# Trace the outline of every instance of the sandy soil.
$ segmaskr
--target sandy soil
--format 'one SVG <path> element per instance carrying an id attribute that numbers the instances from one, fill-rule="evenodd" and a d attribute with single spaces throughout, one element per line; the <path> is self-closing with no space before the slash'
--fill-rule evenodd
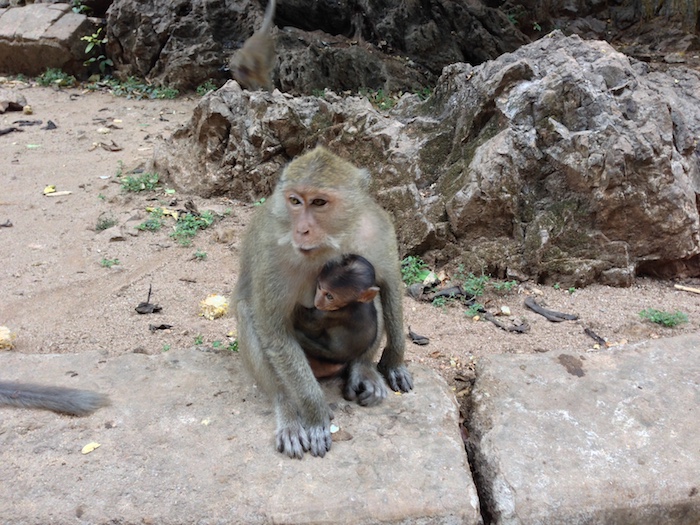
<path id="1" fill-rule="evenodd" d="M 107 356 L 136 352 L 151 354 L 185 346 L 227 347 L 237 324 L 231 315 L 210 322 L 199 315 L 199 302 L 212 293 L 230 295 L 237 277 L 237 250 L 242 230 L 254 209 L 251 204 L 222 199 L 206 200 L 179 193 L 169 194 L 167 180 L 158 191 L 130 193 L 121 189 L 118 173 L 147 166 L 155 144 L 188 120 L 197 98 L 183 98 L 173 101 L 138 101 L 74 89 L 54 90 L 49 88 L 13 86 L 21 90 L 34 111 L 33 116 L 11 111 L 0 116 L 0 130 L 19 120 L 43 120 L 42 124 L 0 136 L 0 224 L 11 221 L 12 227 L 0 227 L 0 323 L 16 333 L 15 352 L 48 354 L 100 350 Z M 572 291 L 524 284 L 502 295 L 489 288 L 480 301 L 493 313 L 503 305 L 511 308 L 513 320 L 525 318 L 531 327 L 527 334 L 509 333 L 484 320 L 474 321 L 460 305 L 437 307 L 405 297 L 405 324 L 431 340 L 427 346 L 408 345 L 407 361 L 424 363 L 439 371 L 458 393 L 463 392 L 476 360 L 490 353 L 568 352 L 611 351 L 606 347 L 594 349 L 594 341 L 583 332 L 588 327 L 612 344 L 621 345 L 698 330 L 700 322 L 700 295 L 673 289 L 674 283 L 642 279 L 626 290 L 597 286 Z M 146 206 L 165 206 L 179 210 L 190 197 L 199 208 L 220 215 L 212 227 L 198 234 L 191 246 L 183 248 L 170 238 L 172 219 L 159 232 L 140 232 L 134 227 L 147 218 Z M 638 312 L 646 308 L 686 312 L 690 322 L 670 330 L 640 319 Z M 538 302 L 552 309 L 580 315 L 580 320 L 552 323 L 523 307 L 523 299 L 533 293 Z M 151 302 L 163 307 L 160 313 L 140 316 L 134 308 L 145 299 L 152 286 Z M 47 184 L 72 193 L 61 196 L 44 196 Z M 98 225 L 103 219 L 113 219 L 117 225 L 100 232 Z M 150 331 L 149 325 L 171 324 L 171 329 Z M 55 122 L 57 130 L 41 130 L 48 120 Z M 102 260 L 120 260 L 110 268 L 102 266 Z M 194 256 L 196 252 L 207 254 L 203 261 Z M 697 287 L 698 281 L 681 283 Z"/>

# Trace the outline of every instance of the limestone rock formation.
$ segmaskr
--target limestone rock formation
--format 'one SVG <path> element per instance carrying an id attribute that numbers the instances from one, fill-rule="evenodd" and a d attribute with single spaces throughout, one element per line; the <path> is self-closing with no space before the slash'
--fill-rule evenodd
<path id="1" fill-rule="evenodd" d="M 486 7 L 479 1 L 466 4 L 455 0 L 440 0 L 436 5 L 392 0 L 379 4 L 365 0 L 351 3 L 295 1 L 278 3 L 274 30 L 279 58 L 274 74 L 275 85 L 288 92 L 307 94 L 327 88 L 342 91 L 363 88 L 410 91 L 433 83 L 445 65 L 458 61 L 479 63 L 514 49 L 528 41 L 499 10 Z M 114 0 L 108 12 L 108 50 L 120 75 L 139 75 L 151 81 L 190 90 L 208 79 L 224 79 L 227 75 L 220 70 L 261 23 L 266 2 L 247 0 L 216 1 L 212 0 Z"/>
<path id="2" fill-rule="evenodd" d="M 700 121 L 700 74 L 679 67 L 666 73 L 649 72 L 645 64 L 632 61 L 606 43 L 555 34 L 478 67 L 458 64 L 445 68 L 434 93 L 426 102 L 407 94 L 390 113 L 378 111 L 360 97 L 342 98 L 329 92 L 320 98 L 242 91 L 234 81 L 201 100 L 190 122 L 156 153 L 155 166 L 177 186 L 208 196 L 220 194 L 253 201 L 270 193 L 282 165 L 317 142 L 374 173 L 373 189 L 379 201 L 395 216 L 402 253 L 421 254 L 434 263 L 464 264 L 469 270 L 497 275 L 523 274 L 540 281 L 582 286 L 596 281 L 629 286 L 637 272 L 671 275 L 700 275 L 700 225 L 697 202 L 700 185 L 699 149 Z"/>

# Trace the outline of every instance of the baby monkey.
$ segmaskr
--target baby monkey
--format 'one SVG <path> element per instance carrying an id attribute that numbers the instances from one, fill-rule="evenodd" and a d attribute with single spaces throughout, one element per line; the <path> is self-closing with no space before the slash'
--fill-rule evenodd
<path id="1" fill-rule="evenodd" d="M 376 281 L 374 266 L 361 255 L 349 254 L 326 263 L 318 276 L 313 308 L 296 307 L 294 322 L 296 337 L 306 355 L 315 377 L 322 378 L 333 376 L 342 371 L 348 362 L 357 358 L 372 348 L 378 335 L 378 316 L 374 301 L 379 291 Z"/>
<path id="2" fill-rule="evenodd" d="M 274 42 L 271 32 L 277 0 L 270 0 L 265 12 L 263 22 L 259 30 L 246 40 L 243 46 L 230 61 L 230 70 L 234 79 L 245 88 L 252 90 L 263 88 L 268 91 L 272 91 L 271 73 L 274 66 L 276 56 Z"/>

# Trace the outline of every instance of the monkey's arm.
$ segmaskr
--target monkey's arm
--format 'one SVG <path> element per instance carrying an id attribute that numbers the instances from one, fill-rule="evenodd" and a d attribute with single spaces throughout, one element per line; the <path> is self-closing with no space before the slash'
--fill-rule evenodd
<path id="1" fill-rule="evenodd" d="M 55 412 L 78 416 L 88 415 L 100 408 L 109 405 L 110 401 L 106 395 L 90 391 L 68 388 L 21 383 L 13 383 L 0 381 L 0 406 L 9 406 L 14 407 L 51 410 Z"/>
<path id="2" fill-rule="evenodd" d="M 291 457 L 301 459 L 305 450 L 316 456 L 324 456 L 331 446 L 330 424 L 331 412 L 327 404 L 322 390 L 315 377 L 300 345 L 294 338 L 290 322 L 288 330 L 283 328 L 286 323 L 274 309 L 270 310 L 256 304 L 263 321 L 256 324 L 252 309 L 245 300 L 239 300 L 237 306 L 239 341 L 253 373 L 261 386 L 268 392 L 274 403 L 277 420 L 276 443 L 277 449 Z"/>
<path id="3" fill-rule="evenodd" d="M 413 389 L 413 382 L 412 377 L 404 362 L 405 346 L 405 340 L 403 324 L 403 285 L 397 248 L 395 243 L 384 242 L 383 244 L 386 248 L 384 255 L 385 264 L 381 267 L 382 274 L 378 275 L 382 312 L 387 339 L 387 343 L 383 351 L 378 365 L 378 369 L 386 379 L 391 389 L 395 391 L 407 392 Z M 395 239 L 394 226 L 385 210 L 378 211 L 385 225 L 386 231 Z"/>
<path id="4" fill-rule="evenodd" d="M 408 392 L 413 389 L 413 382 L 412 377 L 404 362 L 405 346 L 405 340 L 403 332 L 403 320 L 402 297 L 400 287 L 386 283 L 381 289 L 381 301 L 387 338 L 387 342 L 377 367 L 387 381 L 391 389 L 395 391 Z M 400 283 L 400 277 L 396 276 L 391 281 Z"/>

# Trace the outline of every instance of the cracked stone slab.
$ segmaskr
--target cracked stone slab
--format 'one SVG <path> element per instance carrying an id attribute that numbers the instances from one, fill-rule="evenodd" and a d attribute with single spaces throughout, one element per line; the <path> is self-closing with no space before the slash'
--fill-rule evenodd
<path id="1" fill-rule="evenodd" d="M 326 523 L 381 524 L 402 523 L 475 524 L 481 521 L 478 502 L 458 427 L 458 410 L 446 383 L 428 368 L 414 367 L 415 392 L 390 396 L 380 407 L 364 408 L 342 400 L 338 383 L 324 385 L 329 401 L 335 403 L 335 421 L 340 439 L 324 459 L 308 456 L 299 462 L 277 453 L 274 447 L 274 419 L 270 405 L 244 372 L 238 354 L 204 352 L 186 348 L 151 356 L 136 353 L 108 359 L 97 353 L 53 355 L 0 354 L 0 376 L 5 380 L 23 380 L 98 390 L 109 394 L 113 404 L 84 419 L 44 412 L 0 407 L 0 524 L 137 523 L 179 524 L 192 523 Z M 101 446 L 85 455 L 80 450 L 93 441 Z"/>
<path id="2" fill-rule="evenodd" d="M 618 349 L 605 349 L 595 353 L 566 353 L 554 351 L 536 355 L 494 355 L 479 361 L 468 424 L 470 433 L 468 446 L 480 494 L 495 524 L 507 525 L 526 524 L 698 525 L 700 518 L 700 334 L 691 334 Z"/>

